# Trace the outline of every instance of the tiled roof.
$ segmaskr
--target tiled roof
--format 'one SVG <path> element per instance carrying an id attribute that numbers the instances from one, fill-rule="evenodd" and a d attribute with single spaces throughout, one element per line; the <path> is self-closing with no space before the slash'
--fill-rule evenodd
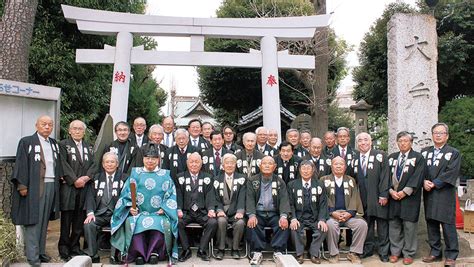
<path id="1" fill-rule="evenodd" d="M 257 109 L 245 115 L 239 120 L 238 125 L 239 126 L 247 124 L 263 116 L 263 109 L 260 105 Z M 284 116 L 291 120 L 295 119 L 296 117 L 295 115 L 281 105 L 280 106 L 280 113 Z"/>

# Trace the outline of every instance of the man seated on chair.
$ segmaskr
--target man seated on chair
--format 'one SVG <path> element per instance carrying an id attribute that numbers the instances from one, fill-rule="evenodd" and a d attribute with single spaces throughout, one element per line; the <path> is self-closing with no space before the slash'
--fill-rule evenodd
<path id="1" fill-rule="evenodd" d="M 259 265 L 263 258 L 262 253 L 266 245 L 265 227 L 271 227 L 273 231 L 273 236 L 271 241 L 271 245 L 274 251 L 274 257 L 282 254 L 286 249 L 289 234 L 287 217 L 290 215 L 290 209 L 287 190 L 285 182 L 275 174 L 273 172 L 276 166 L 274 159 L 270 156 L 266 156 L 261 160 L 260 173 L 251 177 L 247 182 L 247 191 L 246 210 L 249 218 L 247 225 L 249 229 L 249 237 L 251 241 L 251 251 L 253 254 L 251 261 L 251 265 Z"/>
<path id="2" fill-rule="evenodd" d="M 353 232 L 353 239 L 350 248 L 350 252 L 346 257 L 353 263 L 361 263 L 358 254 L 362 254 L 365 240 L 367 235 L 367 223 L 361 218 L 359 214 L 363 214 L 363 210 L 357 184 L 353 178 L 344 174 L 346 170 L 346 164 L 344 159 L 337 155 L 332 161 L 331 167 L 332 171 L 332 175 L 323 176 L 321 179 L 326 189 L 328 196 L 328 203 L 329 213 L 331 218 L 327 221 L 328 229 L 328 244 L 331 257 L 329 260 L 331 264 L 339 262 L 339 251 L 338 244 L 341 226 L 349 227 Z"/>
<path id="3" fill-rule="evenodd" d="M 92 181 L 86 184 L 85 193 L 85 209 L 87 213 L 87 217 L 84 222 L 84 236 L 88 246 L 84 251 L 84 253 L 92 258 L 93 263 L 100 263 L 100 258 L 97 253 L 98 251 L 97 232 L 98 228 L 106 227 L 110 227 L 110 222 L 116 203 L 119 198 L 121 190 L 123 186 L 123 182 L 127 178 L 118 169 L 119 160 L 117 155 L 113 152 L 106 152 L 102 158 L 102 165 L 103 171 L 95 174 Z M 117 263 L 118 260 L 115 257 L 113 249 L 111 252 L 111 263 Z"/>
<path id="4" fill-rule="evenodd" d="M 156 264 L 167 257 L 170 262 L 176 262 L 178 254 L 177 241 L 178 225 L 176 190 L 168 170 L 159 169 L 160 154 L 159 147 L 156 143 L 155 146 L 148 146 L 144 153 L 144 167 L 133 168 L 131 175 L 127 180 L 117 202 L 111 222 L 111 244 L 125 255 L 127 264 L 134 261 L 136 265 L 151 264 Z"/>
<path id="5" fill-rule="evenodd" d="M 204 227 L 197 254 L 202 260 L 209 261 L 208 247 L 210 240 L 215 234 L 217 227 L 217 222 L 215 209 L 216 203 L 216 199 L 214 194 L 213 181 L 210 174 L 201 171 L 202 161 L 200 154 L 197 151 L 188 156 L 187 163 L 187 171 L 177 175 L 178 184 L 177 188 L 178 196 L 179 237 L 182 247 L 182 251 L 179 257 L 179 261 L 183 262 L 190 258 L 192 255 L 186 230 L 186 226 L 192 223 L 196 223 Z"/>
<path id="6" fill-rule="evenodd" d="M 245 228 L 245 221 L 244 217 L 245 213 L 246 187 L 246 178 L 241 174 L 235 172 L 237 159 L 235 155 L 231 154 L 225 154 L 223 158 L 223 171 L 219 176 L 215 177 L 214 184 L 215 193 L 216 197 L 218 225 L 217 235 L 218 251 L 215 258 L 222 261 L 224 254 L 227 229 L 228 224 L 232 224 L 233 233 L 232 248 L 231 255 L 235 260 L 240 258 L 239 246 L 243 236 Z"/>
<path id="7" fill-rule="evenodd" d="M 328 211 L 326 190 L 323 185 L 315 175 L 315 165 L 309 160 L 303 160 L 300 165 L 299 170 L 301 178 L 291 181 L 288 185 L 288 191 L 292 217 L 290 226 L 292 238 L 294 241 L 296 252 L 296 259 L 301 265 L 304 261 L 305 233 L 305 227 L 312 231 L 312 242 L 309 250 L 311 257 L 311 262 L 315 264 L 320 264 L 321 262 L 319 253 L 322 243 L 326 237 L 328 229 L 326 222 L 329 218 Z"/>

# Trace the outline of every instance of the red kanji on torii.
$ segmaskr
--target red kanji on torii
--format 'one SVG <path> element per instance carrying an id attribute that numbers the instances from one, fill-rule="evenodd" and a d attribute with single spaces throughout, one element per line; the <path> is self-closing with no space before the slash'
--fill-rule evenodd
<path id="1" fill-rule="evenodd" d="M 267 83 L 266 84 L 271 86 L 272 88 L 272 86 L 277 84 L 275 76 L 271 75 L 269 75 L 267 79 Z"/>
<path id="2" fill-rule="evenodd" d="M 117 71 L 114 76 L 114 81 L 116 82 L 120 82 L 125 83 L 126 76 L 123 71 Z"/>

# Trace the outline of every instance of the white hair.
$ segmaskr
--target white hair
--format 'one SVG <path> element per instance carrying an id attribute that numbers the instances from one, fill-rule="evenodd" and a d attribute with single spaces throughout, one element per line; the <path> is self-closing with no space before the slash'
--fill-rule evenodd
<path id="1" fill-rule="evenodd" d="M 175 140 L 176 138 L 179 134 L 185 134 L 187 139 L 188 137 L 189 139 L 189 132 L 185 129 L 181 128 L 179 128 L 175 131 L 174 136 Z"/>
<path id="2" fill-rule="evenodd" d="M 245 142 L 250 136 L 254 136 L 252 137 L 256 138 L 256 134 L 252 132 L 248 132 L 244 134 L 242 138 L 242 140 Z"/>

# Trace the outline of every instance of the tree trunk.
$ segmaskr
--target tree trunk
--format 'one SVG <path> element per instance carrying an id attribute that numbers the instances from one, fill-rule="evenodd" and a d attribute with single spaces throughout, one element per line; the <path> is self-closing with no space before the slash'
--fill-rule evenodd
<path id="1" fill-rule="evenodd" d="M 4 5 L 4 10 L 0 24 L 0 78 L 5 79 L 24 82 L 28 82 L 28 60 L 29 50 L 32 38 L 34 22 L 38 3 L 38 0 L 7 0 Z"/>
<path id="2" fill-rule="evenodd" d="M 314 71 L 312 88 L 313 94 L 313 104 L 310 109 L 313 126 L 312 135 L 315 136 L 322 137 L 328 129 L 328 93 L 327 89 L 328 83 L 328 69 L 329 59 L 328 36 L 328 27 L 318 28 L 314 37 L 316 46 L 315 51 L 315 69 Z M 314 7 L 316 15 L 326 14 L 326 0 L 313 0 Z"/>

